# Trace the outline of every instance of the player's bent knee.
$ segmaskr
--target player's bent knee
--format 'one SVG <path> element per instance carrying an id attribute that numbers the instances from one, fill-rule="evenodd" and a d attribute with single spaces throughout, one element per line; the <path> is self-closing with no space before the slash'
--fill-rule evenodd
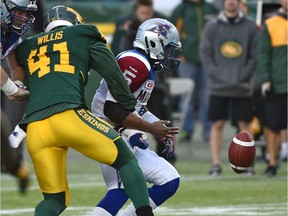
<path id="1" fill-rule="evenodd" d="M 174 195 L 179 187 L 180 182 L 180 178 L 177 178 L 169 182 L 166 183 L 166 185 L 165 183 L 163 187 L 167 188 L 166 189 L 166 193 L 171 196 Z"/>
<path id="2" fill-rule="evenodd" d="M 111 215 L 116 215 L 117 213 L 122 207 L 126 202 L 128 199 L 128 197 L 125 192 L 124 189 L 112 189 L 107 192 L 105 196 L 96 206 L 101 208 L 95 208 L 95 212 L 99 213 L 99 214 L 93 214 L 93 216 L 99 215 L 103 216 L 108 214 L 100 214 L 102 212 L 106 211 L 107 212 Z"/>
<path id="3" fill-rule="evenodd" d="M 179 187 L 180 182 L 180 178 L 176 178 L 168 182 L 163 185 L 154 185 L 153 187 L 149 188 L 149 195 L 150 197 L 158 207 L 160 205 L 164 202 L 169 198 L 174 195 Z"/>
<path id="4" fill-rule="evenodd" d="M 122 138 L 120 138 L 114 141 L 114 142 L 117 147 L 118 151 L 118 155 L 116 159 L 111 166 L 118 170 L 126 163 L 134 157 L 134 155 L 132 151 L 128 148 L 125 142 Z"/>

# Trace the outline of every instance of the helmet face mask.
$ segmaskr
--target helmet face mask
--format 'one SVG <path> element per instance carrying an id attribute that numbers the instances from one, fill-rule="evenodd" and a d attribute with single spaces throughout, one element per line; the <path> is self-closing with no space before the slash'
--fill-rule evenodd
<path id="1" fill-rule="evenodd" d="M 178 46 L 172 43 L 166 46 L 164 50 L 164 53 L 159 53 L 157 56 L 157 58 L 162 67 L 169 71 L 173 71 L 177 70 L 178 67 L 180 63 L 180 60 L 176 57 L 179 51 L 181 51 L 181 47 Z"/>
<path id="2" fill-rule="evenodd" d="M 168 71 L 176 70 L 180 62 L 175 56 L 175 50 L 181 50 L 182 46 L 181 45 L 179 33 L 174 25 L 168 21 L 164 19 L 157 18 L 153 18 L 146 21 L 142 23 L 139 27 L 137 31 L 136 37 L 133 44 L 135 48 L 139 48 L 145 51 L 153 61 L 155 61 Z"/>
<path id="3" fill-rule="evenodd" d="M 58 28 L 62 26 L 70 26 L 84 23 L 82 16 L 75 10 L 69 7 L 63 5 L 59 5 L 50 9 L 46 14 L 44 20 L 44 28 L 45 32 L 48 32 L 56 28 Z"/>
<path id="4" fill-rule="evenodd" d="M 25 32 L 31 28 L 35 20 L 34 15 L 33 17 L 32 12 L 37 11 L 37 7 L 36 2 L 35 0 L 7 0 L 1 2 L 1 22 L 5 24 L 8 27 L 9 31 L 14 32 L 20 35 L 24 34 Z"/>
<path id="5" fill-rule="evenodd" d="M 11 21 L 11 25 L 14 31 L 19 32 L 17 33 L 22 34 L 32 27 L 33 24 L 35 19 L 33 15 L 30 12 L 26 11 L 21 11 L 17 9 L 12 9 L 10 13 Z M 21 14 L 26 13 L 26 15 L 24 15 L 28 18 L 23 18 L 23 17 L 18 15 L 19 13 Z"/>

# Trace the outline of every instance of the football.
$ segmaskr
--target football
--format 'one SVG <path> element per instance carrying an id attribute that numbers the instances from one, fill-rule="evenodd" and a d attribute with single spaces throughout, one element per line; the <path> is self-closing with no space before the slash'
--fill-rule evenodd
<path id="1" fill-rule="evenodd" d="M 255 144 L 253 139 L 251 135 L 247 132 L 246 131 L 242 131 L 236 135 L 231 142 L 229 147 L 228 154 L 229 162 L 232 169 L 238 174 L 240 174 L 246 171 L 252 164 L 255 158 L 256 152 Z"/>

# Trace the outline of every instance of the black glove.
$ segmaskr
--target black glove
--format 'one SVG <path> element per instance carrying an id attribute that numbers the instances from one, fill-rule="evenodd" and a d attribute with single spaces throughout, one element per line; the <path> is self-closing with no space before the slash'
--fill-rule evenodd
<path id="1" fill-rule="evenodd" d="M 174 155 L 175 145 L 175 141 L 173 136 L 171 135 L 168 136 L 161 139 L 161 140 L 165 145 L 165 149 L 161 152 L 166 154 L 166 158 L 168 158 L 168 159 L 172 157 Z"/>

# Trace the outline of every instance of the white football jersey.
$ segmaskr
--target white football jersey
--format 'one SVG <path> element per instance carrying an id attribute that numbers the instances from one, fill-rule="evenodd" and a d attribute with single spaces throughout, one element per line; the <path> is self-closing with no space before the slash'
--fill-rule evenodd
<path id="1" fill-rule="evenodd" d="M 155 83 L 154 70 L 152 69 L 148 60 L 145 56 L 135 50 L 129 50 L 121 53 L 116 57 L 121 70 L 130 88 L 131 92 L 137 100 L 137 103 L 135 109 L 141 116 L 141 108 L 146 105 L 149 99 Z M 125 141 L 127 145 L 134 153 L 139 165 L 142 170 L 145 177 L 146 181 L 155 185 L 163 185 L 172 180 L 180 177 L 180 176 L 176 169 L 168 162 L 164 158 L 160 157 L 154 152 L 148 148 L 144 150 L 137 147 L 131 148 L 133 147 L 129 144 L 129 140 L 122 132 L 122 137 Z M 97 116 L 103 118 L 107 121 L 108 120 L 103 113 L 105 100 L 116 102 L 109 90 L 106 82 L 102 80 L 94 96 L 91 108 L 93 113 Z M 112 167 L 104 164 L 101 164 L 102 173 L 108 190 L 123 188 L 123 184 L 119 178 L 119 172 Z"/>
<path id="2" fill-rule="evenodd" d="M 131 92 L 135 97 L 137 99 L 137 103 L 135 108 L 137 112 L 140 110 L 143 105 L 147 105 L 147 103 L 153 90 L 155 84 L 155 80 L 154 71 L 151 66 L 147 58 L 142 54 L 135 50 L 128 50 L 130 51 L 125 51 L 119 54 L 116 58 L 123 74 L 130 88 Z M 91 108 L 93 113 L 97 116 L 103 118 L 107 120 L 103 112 L 104 104 L 106 100 L 117 102 L 113 97 L 109 91 L 106 81 L 103 79 L 100 84 L 100 85 L 95 94 L 93 99 Z"/>

